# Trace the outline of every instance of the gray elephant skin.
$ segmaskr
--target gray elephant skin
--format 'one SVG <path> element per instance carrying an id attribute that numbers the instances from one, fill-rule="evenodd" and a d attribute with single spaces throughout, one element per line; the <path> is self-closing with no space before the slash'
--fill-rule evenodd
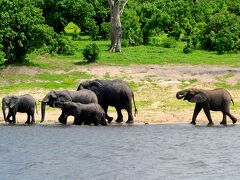
<path id="1" fill-rule="evenodd" d="M 128 114 L 128 118 L 127 123 L 133 123 L 134 119 L 132 113 L 132 100 L 133 100 L 135 111 L 135 116 L 137 112 L 136 104 L 135 106 L 134 94 L 130 87 L 124 81 L 118 80 L 93 80 L 91 81 L 81 82 L 77 89 L 78 91 L 83 89 L 87 89 L 92 90 L 96 94 L 98 98 L 98 102 L 104 110 L 106 115 L 106 118 L 110 124 L 113 119 L 113 118 L 108 116 L 107 114 L 108 106 L 114 106 L 117 112 L 117 117 L 116 121 L 118 122 L 122 122 L 123 120 L 123 116 L 121 112 L 122 108 L 126 110 Z"/>
<path id="2" fill-rule="evenodd" d="M 86 104 L 70 102 L 63 102 L 65 103 L 60 103 L 59 102 L 58 107 L 61 107 L 63 112 L 65 116 L 64 119 L 68 117 L 69 116 L 74 116 L 74 123 L 72 123 L 76 125 L 80 125 L 83 123 L 87 125 L 89 125 L 93 124 L 96 126 L 100 124 L 104 126 L 108 125 L 107 124 L 105 117 L 105 113 L 101 106 L 99 104 L 95 103 Z"/>
<path id="3" fill-rule="evenodd" d="M 14 123 L 15 125 L 16 121 L 16 113 L 18 112 L 23 113 L 27 113 L 27 121 L 25 122 L 26 124 L 35 123 L 35 107 L 37 113 L 37 108 L 35 99 L 30 95 L 28 94 L 24 94 L 26 95 L 14 96 L 16 95 L 8 96 L 4 97 L 2 100 L 2 110 L 5 122 Z M 6 115 L 6 111 L 7 107 L 9 111 L 7 117 Z M 9 119 L 12 117 L 12 120 Z"/>
<path id="4" fill-rule="evenodd" d="M 233 100 L 229 92 L 226 90 L 222 88 L 219 88 L 211 90 L 193 89 L 187 89 L 177 92 L 176 95 L 177 99 L 181 99 L 184 98 L 184 100 L 188 100 L 189 102 L 196 103 L 194 111 L 192 118 L 191 124 L 196 124 L 196 120 L 197 116 L 202 109 L 203 109 L 207 117 L 209 122 L 208 124 L 210 125 L 214 124 L 211 117 L 210 110 L 215 111 L 221 111 L 223 114 L 223 118 L 220 124 L 227 124 L 226 116 L 229 116 L 233 123 L 234 125 L 237 121 L 237 118 L 233 116 L 230 112 L 230 108 L 231 100 L 233 104 L 234 104 Z"/>
<path id="5" fill-rule="evenodd" d="M 74 91 L 70 91 L 66 90 L 56 91 L 52 90 L 45 96 L 41 102 L 41 111 L 42 115 L 41 118 L 41 122 L 43 122 L 45 118 L 45 115 L 46 105 L 48 105 L 51 107 L 59 107 L 56 105 L 60 104 L 56 102 L 69 102 L 67 101 L 73 102 L 77 102 L 85 104 L 92 103 L 98 103 L 97 96 L 92 91 L 88 90 Z M 67 119 L 64 118 L 65 116 L 62 111 L 62 113 L 58 119 L 60 123 L 65 124 L 67 123 Z"/>

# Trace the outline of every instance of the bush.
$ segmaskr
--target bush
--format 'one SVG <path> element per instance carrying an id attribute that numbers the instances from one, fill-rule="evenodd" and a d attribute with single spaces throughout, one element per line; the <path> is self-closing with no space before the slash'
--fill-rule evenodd
<path id="1" fill-rule="evenodd" d="M 217 13 L 213 16 L 208 24 L 203 28 L 201 40 L 201 44 L 204 49 L 217 51 L 220 54 L 222 54 L 229 51 L 235 50 L 239 40 L 240 36 L 240 30 L 239 32 L 240 26 L 240 18 L 234 14 L 229 13 L 228 11 L 224 10 L 224 11 Z"/>
<path id="2" fill-rule="evenodd" d="M 166 38 L 164 38 L 162 42 L 162 46 L 165 48 L 171 48 L 176 46 L 176 42 L 174 38 L 170 37 Z"/>
<path id="3" fill-rule="evenodd" d="M 5 58 L 7 59 L 8 63 L 21 62 L 25 61 L 25 58 L 27 54 L 42 46 L 44 44 L 52 40 L 54 33 L 53 29 L 43 23 L 45 23 L 42 13 L 41 9 L 36 7 L 28 0 L 21 0 L 23 1 L 15 0 L 5 0 L 0 2 L 0 36 L 3 47 L 2 50 L 5 54 Z"/>
<path id="4" fill-rule="evenodd" d="M 149 39 L 149 45 L 156 46 L 156 47 L 160 47 L 169 48 L 176 47 L 176 40 L 174 38 L 166 36 L 168 35 L 166 34 L 162 34 L 161 36 L 151 37 Z"/>
<path id="5" fill-rule="evenodd" d="M 71 39 L 69 38 L 71 37 L 66 36 L 62 33 L 59 34 L 59 36 L 58 34 L 54 40 L 53 39 L 50 45 L 49 46 L 45 46 L 45 50 L 46 52 L 51 54 L 55 53 L 65 55 L 73 55 L 75 50 L 75 46 L 73 44 Z"/>
<path id="6" fill-rule="evenodd" d="M 81 30 L 77 25 L 72 22 L 68 23 L 68 24 L 64 29 L 65 33 L 68 35 L 72 36 L 73 40 L 77 40 L 81 31 Z"/>
<path id="7" fill-rule="evenodd" d="M 105 40 L 108 39 L 109 39 L 110 35 L 110 23 L 109 22 L 105 22 L 101 24 L 100 29 L 100 34 L 101 38 Z"/>
<path id="8" fill-rule="evenodd" d="M 190 39 L 187 39 L 187 45 L 183 48 L 183 52 L 186 54 L 188 54 L 192 52 L 190 44 Z"/>
<path id="9" fill-rule="evenodd" d="M 92 43 L 94 44 L 90 44 L 85 47 L 82 53 L 84 57 L 84 59 L 86 59 L 89 63 L 94 62 L 99 59 L 100 50 L 99 49 L 97 45 L 98 44 Z"/>

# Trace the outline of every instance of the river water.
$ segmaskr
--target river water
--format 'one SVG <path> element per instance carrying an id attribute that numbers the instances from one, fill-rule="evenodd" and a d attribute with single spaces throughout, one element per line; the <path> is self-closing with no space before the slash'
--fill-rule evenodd
<path id="1" fill-rule="evenodd" d="M 54 179 L 63 180 L 70 179 L 105 180 L 120 179 L 118 180 L 129 179 L 135 180 L 145 179 L 212 179 L 240 179 L 240 125 L 224 126 L 214 126 L 212 127 L 177 124 L 178 125 L 114 125 L 106 127 L 82 126 L 44 125 L 25 126 L 21 125 L 10 126 L 6 125 L 0 125 L 0 179 L 4 180 L 21 179 L 33 180 L 44 179 L 50 180 Z"/>

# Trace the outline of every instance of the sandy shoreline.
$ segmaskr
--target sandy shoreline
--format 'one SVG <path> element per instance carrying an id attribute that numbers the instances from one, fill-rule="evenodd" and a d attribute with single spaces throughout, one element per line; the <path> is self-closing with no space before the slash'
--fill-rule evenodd
<path id="1" fill-rule="evenodd" d="M 135 118 L 135 124 L 176 124 L 189 123 L 191 120 L 194 107 L 195 105 L 181 100 L 177 100 L 175 96 L 176 92 L 182 89 L 191 87 L 209 89 L 215 88 L 217 83 L 226 83 L 232 85 L 240 82 L 240 69 L 228 66 L 216 66 L 204 65 L 200 66 L 182 65 L 141 65 L 119 66 L 104 66 L 93 64 L 95 65 L 83 66 L 78 66 L 70 71 L 86 72 L 97 78 L 102 79 L 108 76 L 108 79 L 122 79 L 131 84 L 134 83 L 138 87 L 134 89 L 136 103 L 138 110 L 138 114 Z M 17 69 L 20 67 L 9 67 L 1 72 L 7 74 L 11 73 L 20 74 L 25 73 L 38 74 L 45 70 L 35 68 L 21 67 L 21 70 Z M 228 89 L 232 95 L 236 106 L 231 106 L 231 111 L 238 119 L 240 116 L 240 90 L 236 89 Z M 38 101 L 42 99 L 48 91 L 43 89 L 29 89 L 17 92 L 15 95 L 29 93 Z M 46 114 L 46 119 L 45 123 L 56 123 L 61 112 L 59 109 L 48 108 Z M 222 118 L 222 112 L 211 112 L 214 123 L 218 125 Z M 196 123 L 207 124 L 207 119 L 204 113 L 200 112 Z M 27 115 L 18 113 L 17 116 L 18 122 L 25 122 L 26 116 Z M 116 113 L 114 108 L 110 108 L 109 114 L 116 119 Z M 40 105 L 38 102 L 38 115 L 36 115 L 36 122 L 40 122 Z M 125 123 L 127 115 L 125 111 L 123 111 L 124 121 Z M 0 83 L 7 82 L 7 79 L 1 79 Z M 3 118 L 1 112 L 0 114 L 0 122 Z M 229 118 L 228 119 L 228 124 L 232 124 Z M 67 73 L 65 72 L 51 72 L 54 73 Z M 0 94 L 1 99 L 4 95 Z M 71 117 L 69 121 L 71 123 Z"/>

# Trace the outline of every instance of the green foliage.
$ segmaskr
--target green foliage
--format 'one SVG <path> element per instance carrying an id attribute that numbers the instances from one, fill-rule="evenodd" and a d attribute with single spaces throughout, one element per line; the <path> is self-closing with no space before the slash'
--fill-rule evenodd
<path id="1" fill-rule="evenodd" d="M 188 45 L 184 46 L 183 51 L 185 54 L 188 54 L 192 52 L 190 43 L 190 39 L 187 40 L 187 44 Z"/>
<path id="2" fill-rule="evenodd" d="M 100 27 L 100 31 L 99 35 L 100 35 L 102 39 L 107 40 L 105 39 L 109 39 L 110 35 L 110 23 L 108 22 L 103 22 Z"/>
<path id="3" fill-rule="evenodd" d="M 141 25 L 139 19 L 139 18 L 134 10 L 125 9 L 122 19 L 122 27 L 123 25 L 122 32 L 123 40 L 124 40 L 126 45 L 134 46 L 142 44 L 142 38 Z"/>
<path id="4" fill-rule="evenodd" d="M 100 50 L 99 49 L 96 43 L 92 43 L 94 44 L 90 44 L 85 47 L 82 53 L 84 57 L 89 63 L 94 62 L 99 59 Z"/>
<path id="5" fill-rule="evenodd" d="M 81 30 L 75 23 L 72 22 L 68 23 L 68 24 L 64 29 L 65 33 L 69 35 L 71 35 L 74 40 L 77 40 L 79 35 L 81 31 Z"/>
<path id="6" fill-rule="evenodd" d="M 220 54 L 237 49 L 238 47 L 239 40 L 240 36 L 240 30 L 239 32 L 240 26 L 240 17 L 230 13 L 225 10 L 223 11 L 215 14 L 208 23 L 203 30 L 201 43 L 203 48 L 206 49 L 211 50 L 215 50 Z"/>
<path id="7" fill-rule="evenodd" d="M 31 52 L 37 48 L 41 47 L 45 43 L 51 42 L 54 31 L 48 25 L 44 24 L 44 19 L 42 15 L 41 9 L 34 7 L 30 0 L 21 0 L 23 1 L 15 0 L 2 0 L 0 3 L 0 38 L 3 46 L 2 50 L 5 54 L 6 59 L 9 63 L 18 62 L 22 62 L 25 60 L 26 54 Z"/>
<path id="8" fill-rule="evenodd" d="M 46 52 L 51 54 L 54 53 L 65 55 L 73 55 L 75 50 L 75 48 L 72 41 L 70 37 L 66 36 L 62 33 L 60 33 L 60 34 L 56 36 L 56 37 L 49 46 L 46 46 L 45 49 Z"/>
<path id="9" fill-rule="evenodd" d="M 161 34 L 163 35 L 151 37 L 149 40 L 149 45 L 154 46 L 168 48 L 176 47 L 176 40 L 174 38 L 166 36 L 168 35 L 166 34 Z"/>

